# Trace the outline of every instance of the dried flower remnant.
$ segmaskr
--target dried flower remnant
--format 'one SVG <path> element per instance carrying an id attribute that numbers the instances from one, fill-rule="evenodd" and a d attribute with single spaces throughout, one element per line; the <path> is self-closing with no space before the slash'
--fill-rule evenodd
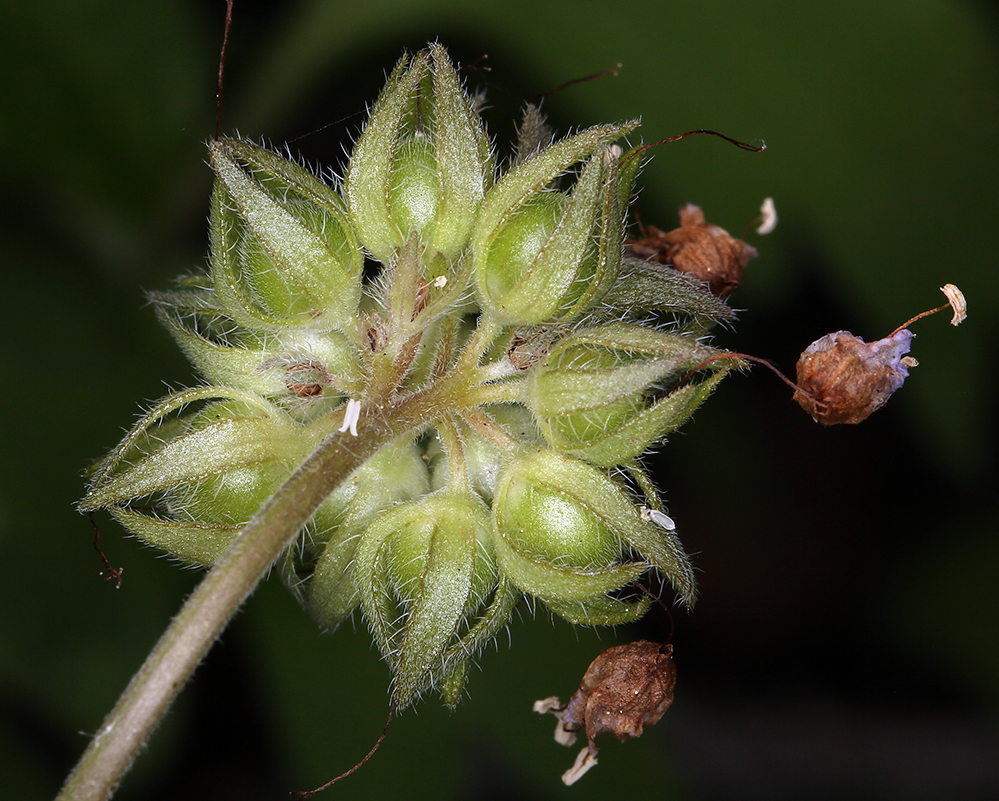
<path id="1" fill-rule="evenodd" d="M 630 240 L 625 244 L 628 254 L 669 265 L 680 272 L 706 282 L 714 295 L 724 299 L 741 286 L 745 268 L 758 254 L 756 249 L 717 226 L 706 223 L 702 208 L 689 204 L 680 210 L 680 227 L 667 233 L 653 226 L 644 227 L 642 240 Z M 766 216 L 766 203 L 762 214 Z M 774 212 L 773 219 L 775 225 L 776 217 Z"/>
<path id="2" fill-rule="evenodd" d="M 967 318 L 967 303 L 964 295 L 956 285 L 948 283 L 939 289 L 944 293 L 948 300 L 948 305 L 953 309 L 953 315 L 950 322 L 952 326 L 957 326 Z"/>
<path id="3" fill-rule="evenodd" d="M 827 425 L 861 422 L 883 405 L 905 380 L 910 364 L 902 358 L 909 350 L 913 334 L 905 328 L 892 336 L 870 344 L 846 331 L 829 334 L 812 343 L 802 354 L 797 365 L 797 380 L 799 389 L 793 397 L 816 421 Z"/>
<path id="4" fill-rule="evenodd" d="M 775 230 L 778 220 L 775 205 L 773 199 L 768 197 L 762 203 L 759 217 L 760 223 L 755 232 L 760 235 L 766 235 L 771 233 Z"/>
<path id="5" fill-rule="evenodd" d="M 916 320 L 949 308 L 955 313 L 950 323 L 957 325 L 966 318 L 966 302 L 960 290 L 951 283 L 941 288 L 949 303 L 915 316 L 883 339 L 869 344 L 845 330 L 829 334 L 812 343 L 802 354 L 797 364 L 797 390 L 793 398 L 817 421 L 825 425 L 861 422 L 883 405 L 892 394 L 902 386 L 910 368 L 918 364 L 915 359 L 907 356 L 914 334 L 906 327 Z"/>
<path id="6" fill-rule="evenodd" d="M 562 777 L 564 784 L 571 785 L 597 763 L 598 748 L 593 740 L 599 735 L 609 731 L 622 741 L 642 735 L 645 725 L 656 725 L 673 701 L 676 671 L 672 658 L 672 645 L 641 641 L 606 649 L 592 662 L 568 705 L 562 707 L 557 696 L 537 701 L 533 707 L 536 712 L 554 714 L 559 720 L 555 734 L 556 742 L 569 747 L 575 743 L 576 733 L 585 728 L 588 743 L 579 754 L 573 766 Z"/>

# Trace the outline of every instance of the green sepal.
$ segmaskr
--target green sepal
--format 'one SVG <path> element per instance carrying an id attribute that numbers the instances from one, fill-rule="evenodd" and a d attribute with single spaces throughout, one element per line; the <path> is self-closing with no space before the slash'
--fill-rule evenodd
<path id="1" fill-rule="evenodd" d="M 207 525 L 244 525 L 256 514 L 264 503 L 292 473 L 294 465 L 293 460 L 272 458 L 244 466 L 238 466 L 164 491 L 167 510 L 175 519 L 192 519 Z"/>
<path id="2" fill-rule="evenodd" d="M 485 249 L 483 245 L 492 239 L 511 213 L 530 198 L 535 196 L 575 163 L 588 158 L 595 153 L 638 127 L 638 120 L 622 124 L 606 124 L 592 127 L 572 136 L 564 138 L 524 160 L 506 173 L 491 189 L 482 205 L 476 230 L 471 245 L 481 259 Z"/>
<path id="3" fill-rule="evenodd" d="M 616 166 L 606 146 L 635 128 L 637 123 L 594 127 L 556 143 L 513 167 L 486 195 L 471 242 L 474 278 L 481 304 L 502 324 L 532 325 L 556 317 L 574 317 L 598 299 L 613 280 L 620 255 L 620 235 L 609 239 L 622 223 L 616 188 Z M 582 160 L 587 160 L 570 196 L 544 190 L 571 165 Z"/>
<path id="4" fill-rule="evenodd" d="M 480 537 L 487 537 L 487 519 L 484 509 L 469 504 L 462 509 L 453 498 L 447 498 L 440 510 L 420 581 L 419 589 L 410 607 L 404 628 L 400 654 L 396 668 L 393 700 L 400 708 L 408 705 L 422 689 L 439 681 L 445 673 L 444 654 L 454 637 L 469 604 Z"/>
<path id="5" fill-rule="evenodd" d="M 675 380 L 707 359 L 724 353 L 700 344 L 691 337 L 624 323 L 614 323 L 572 333 L 555 345 L 545 358 L 532 368 L 527 398 L 550 445 L 606 467 L 618 465 L 642 453 L 650 444 L 681 425 L 711 390 L 731 364 L 721 359 L 708 366 L 720 374 L 701 383 L 683 385 L 649 407 L 645 399 L 650 388 L 659 381 Z"/>
<path id="6" fill-rule="evenodd" d="M 600 258 L 594 246 L 593 232 L 600 204 L 603 181 L 601 156 L 588 160 L 570 197 L 548 193 L 529 199 L 509 215 L 506 223 L 489 243 L 485 257 L 475 275 L 485 305 L 499 322 L 523 325 L 539 323 L 561 315 L 572 316 L 576 309 L 577 291 L 588 301 L 594 291 Z"/>
<path id="7" fill-rule="evenodd" d="M 696 586 L 691 565 L 675 533 L 658 527 L 644 519 L 633 500 L 617 483 L 599 469 L 585 462 L 554 450 L 542 450 L 518 458 L 504 470 L 493 506 L 494 526 L 500 536 L 505 532 L 500 517 L 504 515 L 504 495 L 513 480 L 563 493 L 575 505 L 583 507 L 599 524 L 598 532 L 606 530 L 634 549 L 647 564 L 656 567 L 671 583 L 687 606 L 694 604 Z M 558 601 L 562 598 L 539 587 L 538 595 L 543 598 L 550 597 Z M 514 532 L 526 539 L 535 532 Z M 530 496 L 520 502 L 530 504 Z M 598 542 L 595 547 L 604 547 Z"/>
<path id="8" fill-rule="evenodd" d="M 183 324 L 183 317 L 175 313 L 176 308 L 169 304 L 169 295 L 156 293 L 151 295 L 157 315 L 197 371 L 211 384 L 232 387 L 266 396 L 275 396 L 288 389 L 278 370 L 260 369 L 273 356 L 260 349 L 235 347 L 215 342 Z"/>
<path id="9" fill-rule="evenodd" d="M 420 691 L 441 681 L 446 674 L 445 653 L 458 634 L 461 622 L 479 601 L 472 589 L 483 580 L 476 577 L 477 572 L 493 570 L 480 556 L 480 542 L 489 540 L 487 517 L 481 504 L 445 493 L 431 496 L 421 501 L 402 504 L 380 515 L 364 531 L 357 552 L 354 573 L 362 607 L 381 652 L 392 662 L 395 672 L 394 702 L 400 707 L 408 705 Z"/>
<path id="10" fill-rule="evenodd" d="M 605 488 L 594 500 L 600 506 L 608 521 L 612 521 L 620 537 L 669 580 L 680 599 L 688 608 L 693 606 L 696 599 L 696 582 L 692 565 L 675 531 L 663 528 L 643 518 L 641 510 L 623 493 L 614 493 Z"/>
<path id="11" fill-rule="evenodd" d="M 430 244 L 447 259 L 454 259 L 466 246 L 477 216 L 478 209 L 493 180 L 493 164 L 489 140 L 480 118 L 473 108 L 461 86 L 457 73 L 442 46 L 436 43 L 430 46 L 434 67 L 435 129 L 437 170 L 441 183 L 435 229 Z"/>
<path id="12" fill-rule="evenodd" d="M 129 465 L 119 474 L 103 473 L 81 503 L 80 508 L 85 511 L 127 502 L 158 492 L 172 490 L 228 471 L 279 461 L 293 461 L 304 456 L 304 443 L 298 435 L 299 430 L 287 415 L 260 399 L 253 406 L 266 409 L 263 413 L 224 417 L 173 439 Z M 215 388 L 216 396 L 232 395 L 228 391 Z"/>
<path id="13" fill-rule="evenodd" d="M 578 602 L 561 602 L 548 599 L 542 599 L 548 608 L 572 624 L 583 625 L 619 625 L 635 621 L 643 616 L 648 609 L 651 601 L 647 596 L 633 601 L 625 601 L 609 597 L 600 597 Z"/>
<path id="14" fill-rule="evenodd" d="M 130 508 L 112 504 L 107 510 L 121 525 L 147 544 L 154 546 L 185 562 L 205 567 L 211 567 L 227 549 L 242 527 L 237 525 L 207 525 L 190 521 L 166 519 L 140 513 Z"/>
<path id="15" fill-rule="evenodd" d="M 638 456 L 654 443 L 660 441 L 687 421 L 700 404 L 708 397 L 725 375 L 725 372 L 719 372 L 709 378 L 697 383 L 687 384 L 672 391 L 662 399 L 623 422 L 604 428 L 604 436 L 590 438 L 586 445 L 557 444 L 557 436 L 550 436 L 553 445 L 599 466 L 609 467 L 618 465 Z"/>
<path id="16" fill-rule="evenodd" d="M 211 162 L 217 176 L 211 212 L 212 272 L 216 291 L 223 306 L 239 324 L 265 326 L 307 324 L 318 329 L 350 331 L 360 298 L 363 255 L 354 237 L 347 213 L 336 193 L 297 164 L 242 140 L 220 139 L 210 146 Z"/>
<path id="17" fill-rule="evenodd" d="M 239 400 L 252 406 L 256 405 L 263 414 L 279 413 L 271 404 L 256 395 L 225 387 L 197 387 L 174 393 L 161 400 L 145 415 L 135 425 L 109 454 L 91 466 L 88 472 L 93 488 L 104 483 L 116 468 L 123 464 L 129 465 L 161 447 L 163 443 L 184 433 L 188 424 L 184 419 L 167 417 L 193 403 L 216 399 Z M 88 494 L 80 504 L 80 511 L 90 511 L 101 508 L 102 504 L 87 505 Z"/>
<path id="18" fill-rule="evenodd" d="M 619 172 L 617 184 L 617 199 L 620 209 L 625 210 L 630 206 L 635 183 L 642 166 L 642 153 L 645 146 L 635 146 L 622 154 L 617 163 Z"/>
<path id="19" fill-rule="evenodd" d="M 315 564 L 288 564 L 283 573 L 286 583 L 307 581 L 301 596 L 311 616 L 325 628 L 333 629 L 356 608 L 360 600 L 354 576 L 354 564 L 362 532 L 376 516 L 396 505 L 424 495 L 430 490 L 427 467 L 413 442 L 399 442 L 387 447 L 360 467 L 326 499 L 314 518 L 315 539 L 326 544 Z"/>
<path id="20" fill-rule="evenodd" d="M 622 257 L 618 279 L 608 290 L 602 300 L 605 313 L 616 318 L 623 314 L 633 319 L 645 317 L 652 313 L 670 314 L 692 323 L 694 334 L 703 335 L 717 322 L 735 319 L 735 313 L 726 303 L 712 294 L 703 282 L 692 278 L 664 265 L 629 256 Z"/>
<path id="21" fill-rule="evenodd" d="M 447 672 L 439 688 L 443 698 L 449 706 L 454 707 L 460 698 L 467 676 L 469 662 L 509 621 L 514 609 L 522 596 L 513 584 L 501 576 L 490 604 L 466 635 L 461 637 L 443 656 Z"/>
<path id="22" fill-rule="evenodd" d="M 600 572 L 617 562 L 621 554 L 621 540 L 593 509 L 589 501 L 594 482 L 600 488 L 608 478 L 574 459 L 554 451 L 524 452 L 505 467 L 499 479 L 493 504 L 494 530 L 515 550 L 536 561 L 585 574 Z"/>
<path id="23" fill-rule="evenodd" d="M 605 510 L 608 494 L 627 504 L 629 500 L 612 480 L 591 466 L 556 451 L 542 450 L 523 454 L 509 463 L 501 473 L 492 507 L 496 554 L 502 572 L 522 590 L 541 597 L 562 601 L 584 601 L 618 589 L 633 580 L 649 566 L 643 562 L 620 562 L 623 541 L 613 519 L 608 519 Z"/>
<path id="24" fill-rule="evenodd" d="M 548 599 L 569 602 L 589 600 L 619 589 L 635 579 L 649 567 L 643 563 L 626 563 L 600 570 L 583 571 L 577 568 L 565 568 L 523 553 L 511 544 L 500 528 L 497 533 L 495 545 L 498 563 L 502 572 L 522 591 Z"/>
<path id="25" fill-rule="evenodd" d="M 455 661 L 439 683 L 438 688 L 446 705 L 452 708 L 456 707 L 461 697 L 467 678 L 470 659 L 466 657 Z"/>
<path id="26" fill-rule="evenodd" d="M 189 323 L 192 315 L 198 313 L 184 304 L 184 293 L 152 293 L 150 297 L 156 307 L 156 313 L 198 372 L 211 384 L 232 387 L 271 398 L 288 397 L 296 380 L 301 380 L 295 369 L 297 365 L 313 364 L 329 383 L 333 392 L 359 387 L 363 379 L 363 370 L 359 352 L 346 335 L 338 331 L 311 331 L 300 328 L 290 328 L 263 339 L 269 347 L 236 346 L 210 339 Z"/>
<path id="27" fill-rule="evenodd" d="M 387 542 L 399 526 L 412 522 L 416 504 L 411 502 L 393 508 L 376 517 L 361 534 L 356 552 L 353 572 L 355 585 L 365 617 L 375 643 L 382 655 L 394 665 L 398 655 L 398 630 L 394 625 L 401 613 L 397 600 L 393 597 L 387 574 Z"/>
<path id="28" fill-rule="evenodd" d="M 581 292 L 569 292 L 558 314 L 560 319 L 571 320 L 587 311 L 603 298 L 617 279 L 622 257 L 621 243 L 624 232 L 624 206 L 620 201 L 622 177 L 617 156 L 619 150 L 616 146 L 603 151 L 603 179 L 597 225 L 597 252 L 592 261 L 592 272 L 581 271 L 576 280 L 576 286 L 584 287 Z"/>
<path id="29" fill-rule="evenodd" d="M 343 190 L 363 244 L 376 259 L 387 265 L 393 260 L 393 252 L 416 230 L 422 242 L 449 260 L 456 258 L 466 245 L 481 201 L 492 180 L 492 163 L 487 136 L 444 49 L 435 43 L 430 49 L 399 61 L 374 107 L 352 153 Z"/>
<path id="30" fill-rule="evenodd" d="M 375 259 L 387 265 L 393 260 L 393 251 L 406 240 L 392 215 L 390 201 L 395 152 L 398 146 L 399 128 L 408 109 L 411 98 L 419 87 L 429 60 L 429 54 L 425 51 L 411 60 L 406 55 L 397 63 L 382 92 L 372 109 L 361 135 L 353 149 L 344 183 L 344 196 L 358 231 L 360 240 Z"/>
<path id="31" fill-rule="evenodd" d="M 669 580 L 679 598 L 688 608 L 692 608 L 696 600 L 697 586 L 692 565 L 678 537 L 674 531 L 664 529 L 650 522 L 642 521 L 637 512 L 635 516 L 641 525 L 632 520 L 632 527 L 622 531 L 622 537 L 634 548 L 641 553 L 665 577 Z"/>
<path id="32" fill-rule="evenodd" d="M 531 158 L 554 140 L 554 132 L 548 125 L 544 116 L 536 105 L 530 103 L 525 107 L 522 121 L 518 127 L 514 151 L 510 164 L 511 168 Z"/>

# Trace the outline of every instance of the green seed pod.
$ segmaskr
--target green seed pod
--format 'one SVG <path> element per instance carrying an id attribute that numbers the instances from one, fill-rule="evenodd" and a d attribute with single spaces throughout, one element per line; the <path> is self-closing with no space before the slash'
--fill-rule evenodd
<path id="1" fill-rule="evenodd" d="M 620 264 L 623 211 L 618 159 L 621 150 L 607 146 L 637 126 L 637 122 L 623 125 L 595 127 L 550 146 L 512 168 L 487 195 L 472 239 L 473 271 L 481 305 L 500 323 L 524 325 L 576 317 L 597 302 L 612 284 Z M 570 166 L 582 160 L 586 161 L 571 194 L 551 191 L 550 185 Z"/>
<path id="2" fill-rule="evenodd" d="M 493 166 L 488 139 L 479 117 L 461 86 L 458 76 L 443 48 L 435 43 L 427 50 L 399 62 L 374 107 L 351 156 L 344 187 L 345 196 L 363 244 L 376 259 L 386 264 L 394 261 L 394 253 L 408 238 L 412 231 L 417 233 L 422 244 L 432 248 L 448 260 L 455 259 L 465 247 L 481 202 L 492 180 Z"/>
<path id="3" fill-rule="evenodd" d="M 294 460 L 304 455 L 304 448 L 287 451 L 283 448 L 273 448 L 267 455 L 251 459 L 254 463 L 210 475 L 198 481 L 167 490 L 165 494 L 167 510 L 173 517 L 211 525 L 223 525 L 240 527 L 249 521 L 267 499 L 291 473 Z M 259 412 L 244 401 L 228 400 L 213 403 L 190 418 L 187 425 L 189 438 L 206 431 L 214 435 L 232 425 L 241 425 L 240 421 L 259 418 Z"/>
<path id="4" fill-rule="evenodd" d="M 570 609 L 569 619 L 594 623 L 641 614 L 643 604 L 628 604 L 606 596 L 626 585 L 652 566 L 662 571 L 689 605 L 694 599 L 694 582 L 689 562 L 673 532 L 660 530 L 644 519 L 624 489 L 598 469 L 554 450 L 542 450 L 520 456 L 509 464 L 501 475 L 493 506 L 493 524 L 497 557 L 502 572 L 521 589 L 547 602 L 559 615 Z"/>
<path id="5" fill-rule="evenodd" d="M 621 322 L 574 332 L 555 345 L 531 370 L 527 398 L 550 445 L 606 468 L 631 460 L 687 420 L 732 365 L 732 360 L 716 360 L 708 366 L 715 374 L 705 381 L 687 381 L 676 387 L 677 381 L 705 360 L 721 352 L 698 343 L 694 338 Z M 656 383 L 669 389 L 655 400 L 649 390 Z"/>
<path id="6" fill-rule="evenodd" d="M 210 566 L 227 547 L 232 537 L 301 461 L 311 445 L 303 430 L 287 414 L 262 399 L 236 390 L 209 388 L 178 393 L 162 401 L 129 433 L 116 450 L 95 469 L 90 492 L 80 504 L 83 511 L 106 508 L 139 538 L 185 561 Z M 192 402 L 223 397 L 196 413 L 178 418 L 167 417 Z"/>
<path id="7" fill-rule="evenodd" d="M 395 668 L 394 702 L 400 707 L 408 704 L 424 689 L 440 686 L 445 677 L 451 676 L 444 696 L 456 699 L 463 682 L 465 662 L 506 623 L 515 595 L 507 585 L 499 585 L 493 560 L 488 515 L 481 502 L 444 492 L 395 507 L 379 516 L 364 531 L 357 552 L 354 575 L 365 614 L 379 648 Z"/>
<path id="8" fill-rule="evenodd" d="M 290 549 L 281 565 L 282 577 L 316 621 L 325 628 L 333 629 L 356 608 L 360 600 L 354 577 L 354 564 L 361 533 L 377 515 L 399 504 L 423 496 L 429 491 L 428 470 L 419 448 L 412 442 L 399 442 L 386 448 L 367 461 L 345 482 L 327 498 L 314 517 L 309 536 L 302 549 Z"/>
<path id="9" fill-rule="evenodd" d="M 211 211 L 212 271 L 215 292 L 229 316 L 237 323 L 264 332 L 277 326 L 306 324 L 315 329 L 352 331 L 360 295 L 363 257 L 345 209 L 337 193 L 298 164 L 243 140 L 219 139 L 210 145 L 211 162 L 217 176 Z"/>

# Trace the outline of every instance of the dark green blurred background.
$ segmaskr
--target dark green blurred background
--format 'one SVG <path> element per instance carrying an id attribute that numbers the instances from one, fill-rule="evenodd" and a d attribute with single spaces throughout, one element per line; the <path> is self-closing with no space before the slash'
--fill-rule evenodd
<path id="1" fill-rule="evenodd" d="M 968 293 L 971 319 L 953 330 L 943 315 L 916 323 L 918 368 L 893 401 L 861 427 L 821 429 L 790 402 L 787 390 L 762 369 L 732 379 L 653 460 L 671 512 L 701 572 L 702 598 L 694 614 L 676 613 L 675 648 L 680 680 L 674 708 L 641 741 L 603 744 L 600 766 L 569 791 L 558 780 L 575 755 L 552 741 L 553 722 L 530 712 L 534 699 L 571 693 L 591 658 L 620 638 L 667 636 L 662 614 L 631 630 L 593 632 L 524 616 L 470 678 L 467 700 L 451 715 L 430 698 L 398 719 L 378 757 L 327 798 L 532 799 L 627 797 L 681 799 L 982 799 L 999 797 L 999 534 L 996 523 L 996 245 L 999 217 L 999 28 L 992 4 L 941 0 L 537 2 L 523 0 L 236 3 L 222 128 L 290 146 L 312 161 L 335 167 L 399 52 L 438 37 L 465 64 L 487 52 L 490 72 L 471 71 L 469 82 L 488 91 L 490 133 L 507 143 L 522 99 L 622 61 L 621 76 L 573 87 L 544 102 L 559 129 L 642 115 L 646 142 L 698 127 L 768 142 L 767 152 L 753 155 L 706 136 L 659 148 L 643 175 L 639 209 L 645 221 L 670 229 L 680 204 L 698 202 L 712 221 L 738 233 L 770 194 L 782 218 L 773 236 L 749 238 L 762 251 L 734 299 L 741 323 L 717 336 L 719 345 L 768 357 L 790 372 L 801 349 L 824 333 L 844 328 L 871 340 L 943 299 L 936 287 L 953 281 Z M 145 402 L 196 380 L 142 297 L 205 259 L 209 176 L 203 143 L 214 130 L 216 70 L 224 4 L 220 0 L 7 2 L 0 16 L 1 261 L 3 269 L 0 549 L 6 563 L 0 593 L 0 797 L 49 798 L 199 574 L 180 569 L 101 519 L 104 548 L 125 574 L 121 590 L 99 579 L 90 523 L 72 509 L 83 490 L 82 467 L 114 443 Z M 378 734 L 386 711 L 388 676 L 360 624 L 323 637 L 273 579 L 262 586 L 197 675 L 124 784 L 120 799 L 276 799 L 323 782 L 358 760 Z"/>

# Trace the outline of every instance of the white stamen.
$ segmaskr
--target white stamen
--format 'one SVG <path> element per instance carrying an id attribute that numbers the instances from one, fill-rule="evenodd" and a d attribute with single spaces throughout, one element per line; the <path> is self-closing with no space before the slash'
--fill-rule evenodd
<path id="1" fill-rule="evenodd" d="M 954 326 L 958 325 L 966 319 L 967 315 L 967 303 L 965 297 L 959 288 L 955 285 L 949 283 L 940 288 L 947 298 L 954 312 L 951 322 Z"/>
<path id="2" fill-rule="evenodd" d="M 597 758 L 591 755 L 588 746 L 583 748 L 578 755 L 572 768 L 565 772 L 562 777 L 562 781 L 568 786 L 573 784 L 587 772 L 591 768 L 597 764 Z"/>
<path id="3" fill-rule="evenodd" d="M 771 233 L 777 225 L 778 219 L 773 199 L 768 197 L 764 200 L 760 210 L 762 221 L 756 230 L 758 234 L 763 235 Z"/>
<path id="4" fill-rule="evenodd" d="M 349 431 L 352 436 L 357 436 L 357 426 L 359 419 L 361 406 L 360 401 L 353 399 L 349 399 L 346 406 L 344 420 L 339 432 L 344 432 Z"/>

